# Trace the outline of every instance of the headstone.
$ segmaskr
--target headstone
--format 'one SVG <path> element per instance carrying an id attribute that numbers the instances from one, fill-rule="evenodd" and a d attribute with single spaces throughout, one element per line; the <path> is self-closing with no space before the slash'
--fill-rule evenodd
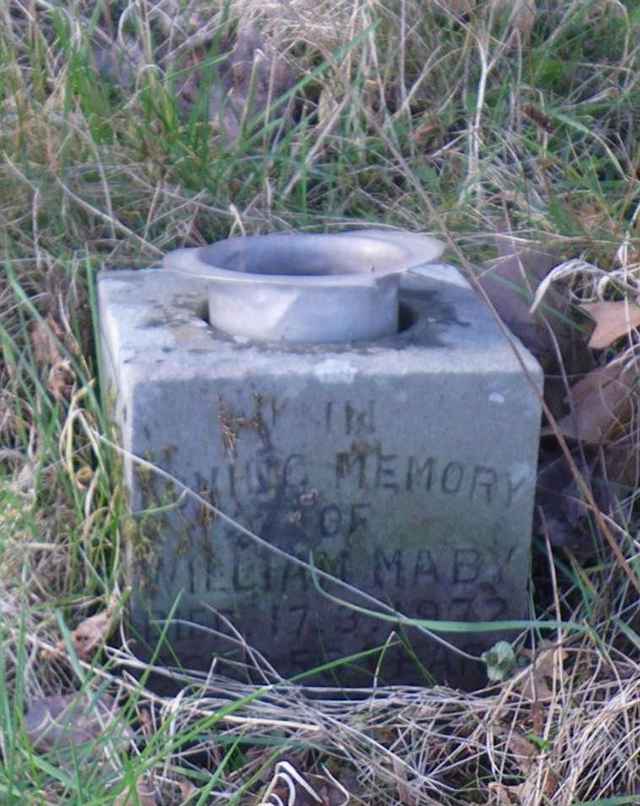
<path id="1" fill-rule="evenodd" d="M 217 670 L 234 672 L 234 662 L 246 660 L 243 644 L 228 637 L 227 619 L 284 676 L 296 675 L 326 663 L 385 645 L 392 630 L 396 637 L 387 648 L 310 679 L 368 685 L 375 669 L 381 682 L 414 683 L 433 679 L 467 687 L 482 682 L 483 666 L 443 647 L 417 630 L 373 617 L 326 595 L 383 613 L 390 608 L 417 619 L 460 621 L 516 620 L 526 616 L 530 537 L 540 418 L 541 368 L 519 343 L 509 341 L 456 268 L 438 263 L 402 280 L 400 333 L 370 342 L 336 345 L 276 345 L 235 339 L 212 329 L 206 320 L 207 283 L 161 269 L 103 272 L 99 279 L 102 354 L 113 414 L 126 455 L 123 474 L 138 525 L 128 540 L 128 577 L 132 588 L 131 621 L 138 651 L 149 656 L 179 595 L 165 639 L 172 647 L 162 657 L 204 670 L 217 658 Z M 499 632 L 441 636 L 475 657 L 506 634 Z M 153 463 L 201 496 L 195 501 L 165 477 L 135 463 L 131 455 Z M 383 604 L 378 606 L 303 566 L 311 560 L 315 569 L 329 573 Z M 265 541 L 259 544 L 202 503 L 207 501 Z M 301 561 L 297 565 L 270 550 L 269 544 Z"/>

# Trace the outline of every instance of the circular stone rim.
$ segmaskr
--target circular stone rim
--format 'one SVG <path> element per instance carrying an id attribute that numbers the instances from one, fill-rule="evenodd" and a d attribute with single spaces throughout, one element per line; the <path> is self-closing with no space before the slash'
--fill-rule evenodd
<path id="1" fill-rule="evenodd" d="M 437 260 L 445 250 L 445 244 L 431 236 L 395 230 L 373 229 L 365 229 L 333 233 L 270 233 L 265 235 L 245 236 L 223 239 L 205 247 L 177 249 L 167 254 L 163 260 L 163 267 L 206 281 L 220 280 L 252 285 L 272 285 L 301 287 L 310 286 L 330 287 L 369 286 L 377 285 L 378 281 L 390 275 L 401 274 Z M 204 254 L 236 241 L 241 241 L 250 246 L 264 239 L 284 240 L 294 238 L 299 241 L 303 239 L 319 244 L 321 239 L 327 247 L 337 239 L 361 239 L 398 247 L 398 265 L 391 268 L 371 271 L 364 270 L 326 274 L 270 274 L 227 269 L 204 259 Z"/>
<path id="2" fill-rule="evenodd" d="M 206 247 L 178 250 L 167 255 L 164 261 L 165 269 L 204 283 L 208 289 L 209 324 L 232 337 L 259 342 L 322 344 L 372 341 L 398 333 L 400 279 L 407 271 L 419 268 L 437 259 L 444 250 L 444 244 L 429 236 L 395 230 L 363 229 L 334 234 L 282 233 L 224 239 Z M 291 265 L 302 268 L 300 273 L 291 274 Z M 281 266 L 289 273 L 277 273 Z"/>

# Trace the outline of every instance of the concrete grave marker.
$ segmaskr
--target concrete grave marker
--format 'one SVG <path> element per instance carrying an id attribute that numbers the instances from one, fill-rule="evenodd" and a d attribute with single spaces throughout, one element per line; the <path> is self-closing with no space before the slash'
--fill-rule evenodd
<path id="1" fill-rule="evenodd" d="M 530 380 L 542 387 L 541 369 L 523 347 L 510 345 L 487 310 L 454 267 L 429 263 L 399 277 L 400 330 L 373 339 L 329 344 L 266 341 L 228 335 L 207 323 L 207 297 L 213 283 L 174 263 L 174 269 L 104 272 L 99 279 L 102 350 L 121 445 L 131 454 L 153 462 L 273 546 L 343 580 L 408 616 L 429 619 L 493 621 L 525 617 L 532 513 L 540 419 L 540 402 Z M 308 570 L 259 545 L 157 475 L 125 459 L 125 480 L 139 527 L 128 545 L 128 572 L 133 591 L 131 617 L 141 653 L 149 652 L 177 596 L 181 597 L 167 636 L 182 664 L 206 669 L 216 656 L 222 673 L 244 658 L 241 646 L 219 635 L 228 619 L 285 677 L 384 644 L 394 626 L 323 597 Z M 385 682 L 423 682 L 421 667 L 438 680 L 468 687 L 482 681 L 482 669 L 408 627 L 396 633 L 412 650 L 395 647 L 336 672 L 338 681 L 367 684 L 376 665 Z M 479 655 L 505 633 L 446 636 L 470 654 Z M 323 578 L 319 582 L 329 594 L 373 610 L 372 603 Z"/>

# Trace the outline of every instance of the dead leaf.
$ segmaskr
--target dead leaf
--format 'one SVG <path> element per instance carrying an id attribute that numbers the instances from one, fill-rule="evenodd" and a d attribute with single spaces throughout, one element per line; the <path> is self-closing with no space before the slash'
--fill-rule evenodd
<path id="1" fill-rule="evenodd" d="M 521 806 L 521 804 L 539 803 L 540 790 L 537 779 L 537 773 L 533 773 L 524 783 L 509 786 L 496 782 L 490 783 L 488 787 L 493 797 L 492 802 L 499 806 Z M 543 772 L 544 778 L 541 789 L 543 794 L 548 798 L 552 797 L 557 789 L 558 781 L 557 776 L 550 769 Z"/>
<path id="2" fill-rule="evenodd" d="M 45 319 L 39 319 L 33 323 L 30 334 L 35 364 L 41 368 L 48 368 L 63 360 L 63 358 L 58 345 L 64 342 L 64 333 L 62 329 L 52 316 L 48 315 Z"/>
<path id="3" fill-rule="evenodd" d="M 457 15 L 468 15 L 477 10 L 487 17 L 491 14 L 501 13 L 509 15 L 509 20 L 513 30 L 518 32 L 522 38 L 529 37 L 536 18 L 536 5 L 535 0 L 489 0 L 489 2 L 479 2 L 479 0 L 446 0 L 446 2 L 439 2 L 437 6 L 444 8 Z"/>
<path id="4" fill-rule="evenodd" d="M 591 541 L 585 541 L 585 518 L 590 511 L 584 500 L 582 487 L 563 451 L 555 444 L 550 447 L 542 446 L 539 457 L 534 514 L 534 533 L 550 538 L 551 546 L 566 546 L 579 556 L 594 550 Z M 589 488 L 599 509 L 604 512 L 609 512 L 616 501 L 616 493 L 611 484 L 609 469 L 602 470 L 602 454 L 583 445 L 572 447 L 571 457 L 579 476 Z M 603 476 L 596 475 L 600 470 Z"/>
<path id="5" fill-rule="evenodd" d="M 545 366 L 555 359 L 555 346 L 544 320 L 545 315 L 558 339 L 563 340 L 567 328 L 560 319 L 552 316 L 553 310 L 565 314 L 566 302 L 556 293 L 545 298 L 545 310 L 532 315 L 530 308 L 537 288 L 558 261 L 552 253 L 538 249 L 524 248 L 508 236 L 497 236 L 497 244 L 500 256 L 487 264 L 478 281 L 500 317 L 509 328 L 540 361 Z"/>
<path id="6" fill-rule="evenodd" d="M 180 794 L 182 800 L 180 806 L 186 806 L 190 799 L 198 793 L 198 789 L 191 782 L 187 781 L 179 781 L 177 784 Z"/>
<path id="7" fill-rule="evenodd" d="M 637 378 L 637 370 L 627 368 L 619 361 L 591 371 L 571 387 L 570 393 L 572 404 L 572 411 L 557 422 L 558 429 L 566 436 L 593 444 L 600 444 L 608 439 L 614 427 L 624 422 L 628 407 L 630 405 L 632 385 Z"/>
<path id="8" fill-rule="evenodd" d="M 113 599 L 108 607 L 103 611 L 84 620 L 71 632 L 71 637 L 75 651 L 79 659 L 88 661 L 93 655 L 107 640 L 115 627 L 116 621 L 115 616 L 117 608 L 117 602 Z M 42 654 L 47 658 L 51 658 L 66 654 L 66 644 L 64 640 L 60 640 L 52 650 L 45 650 Z"/>
<path id="9" fill-rule="evenodd" d="M 627 301 L 618 302 L 604 302 L 584 304 L 580 307 L 595 321 L 596 326 L 590 338 L 588 346 L 593 349 L 604 349 L 622 337 L 629 334 L 630 330 L 640 326 L 640 307 Z"/>
<path id="10" fill-rule="evenodd" d="M 519 806 L 522 802 L 521 797 L 522 785 L 508 786 L 497 782 L 493 782 L 488 784 L 488 788 L 492 796 L 492 802 L 498 806 Z"/>
<path id="11" fill-rule="evenodd" d="M 126 791 L 120 794 L 114 801 L 114 806 L 156 806 L 156 788 L 151 781 L 142 776 L 136 781 L 135 792 L 131 792 L 130 788 Z"/>
<path id="12" fill-rule="evenodd" d="M 528 248 L 518 243 L 509 235 L 497 234 L 496 241 L 500 257 L 487 263 L 478 281 L 502 321 L 536 357 L 545 371 L 544 398 L 552 414 L 557 418 L 562 417 L 565 411 L 563 402 L 566 392 L 565 376 L 585 372 L 592 368 L 594 363 L 593 353 L 585 345 L 581 332 L 572 321 L 567 295 L 554 288 L 546 288 L 544 303 L 531 312 L 531 304 L 541 286 L 559 260 L 552 251 L 539 248 Z"/>
<path id="13" fill-rule="evenodd" d="M 73 631 L 72 636 L 77 654 L 80 659 L 85 660 L 89 660 L 96 650 L 106 642 L 113 628 L 113 609 L 110 608 L 85 620 Z"/>
<path id="14" fill-rule="evenodd" d="M 156 731 L 153 722 L 153 718 L 151 712 L 146 708 L 141 708 L 138 713 L 138 717 L 143 734 L 147 740 L 151 738 Z"/>
<path id="15" fill-rule="evenodd" d="M 571 387 L 569 394 L 574 406 L 580 406 L 588 403 L 594 392 L 601 393 L 603 389 L 609 385 L 618 381 L 623 370 L 624 366 L 619 362 L 614 362 L 597 368 L 588 373 Z"/>
<path id="16" fill-rule="evenodd" d="M 521 734 L 511 731 L 507 736 L 507 745 L 509 752 L 516 764 L 524 775 L 528 775 L 535 765 L 536 759 L 539 753 L 538 749 L 531 741 Z"/>
<path id="17" fill-rule="evenodd" d="M 81 490 L 86 490 L 94 476 L 94 471 L 89 465 L 84 465 L 75 473 L 75 479 L 77 487 Z"/>
<path id="18" fill-rule="evenodd" d="M 540 766 L 545 764 L 544 760 L 539 760 L 529 774 L 525 782 L 518 787 L 518 794 L 523 804 L 550 802 L 545 799 L 541 801 L 540 796 L 541 794 L 548 798 L 552 798 L 558 787 L 558 776 L 551 767 L 545 766 L 540 770 Z"/>
<path id="19" fill-rule="evenodd" d="M 429 113 L 424 115 L 412 132 L 412 137 L 415 143 L 419 146 L 425 147 L 428 149 L 438 144 L 444 131 L 442 120 L 434 113 Z"/>
<path id="20" fill-rule="evenodd" d="M 566 651 L 560 646 L 544 640 L 536 650 L 521 650 L 523 655 L 531 657 L 533 662 L 518 678 L 518 687 L 521 692 L 522 696 L 534 702 L 546 701 L 552 698 L 554 689 L 553 682 L 558 677 L 560 668 L 566 657 Z M 548 685 L 550 680 L 553 685 Z"/>
<path id="21" fill-rule="evenodd" d="M 37 800 L 38 806 L 58 806 L 63 803 L 62 796 L 54 791 L 45 790 L 37 793 L 38 801 Z M 29 804 L 33 804 L 32 800 Z"/>
<path id="22" fill-rule="evenodd" d="M 5 458 L 14 458 L 17 460 L 19 455 L 23 464 L 20 470 L 10 484 L 10 488 L 15 494 L 35 500 L 36 496 L 36 482 L 38 470 L 38 462 L 34 459 L 26 458 L 17 453 L 7 455 L 5 451 L 0 451 L 0 460 L 5 460 Z"/>
<path id="23" fill-rule="evenodd" d="M 25 716 L 25 730 L 34 749 L 40 753 L 61 753 L 75 749 L 76 753 L 87 743 L 94 743 L 98 747 L 97 739 L 106 733 L 117 742 L 119 749 L 126 750 L 133 739 L 133 733 L 129 727 L 121 718 L 116 704 L 112 697 L 105 695 L 98 697 L 85 693 L 76 693 L 69 695 L 59 695 L 40 698 L 32 701 Z"/>
<path id="24" fill-rule="evenodd" d="M 550 799 L 558 789 L 559 781 L 558 775 L 556 773 L 550 766 L 545 771 L 544 775 L 543 790 L 544 794 Z"/>
<path id="25" fill-rule="evenodd" d="M 402 764 L 397 756 L 393 755 L 392 760 L 392 764 L 396 782 L 398 802 L 406 806 L 416 806 L 417 800 L 410 790 L 406 766 Z"/>
<path id="26" fill-rule="evenodd" d="M 523 115 L 529 119 L 548 134 L 552 134 L 554 131 L 554 126 L 552 120 L 539 108 L 532 104 L 525 104 L 522 108 Z"/>
<path id="27" fill-rule="evenodd" d="M 536 0 L 491 0 L 481 6 L 487 16 L 492 14 L 501 15 L 503 19 L 508 20 L 512 34 L 507 43 L 510 47 L 514 45 L 515 35 L 519 35 L 521 40 L 528 40 L 536 20 Z"/>
<path id="28" fill-rule="evenodd" d="M 125 89 L 131 89 L 135 84 L 136 76 L 143 67 L 145 62 L 144 53 L 140 44 L 130 37 L 118 37 L 117 41 L 108 40 L 106 45 L 104 41 L 92 43 L 93 57 L 97 72 L 103 77 Z"/>
<path id="29" fill-rule="evenodd" d="M 528 39 L 535 24 L 537 11 L 535 0 L 516 0 L 515 4 L 512 0 L 498 0 L 498 4 L 500 5 L 511 13 L 511 23 L 513 27 L 520 35 L 524 39 Z"/>
<path id="30" fill-rule="evenodd" d="M 455 14 L 462 15 L 472 13 L 474 3 L 473 0 L 446 0 L 446 2 L 441 4 L 439 2 L 438 6 L 446 9 Z"/>
<path id="31" fill-rule="evenodd" d="M 210 92 L 208 103 L 210 118 L 231 143 L 236 141 L 240 135 L 242 127 L 263 113 L 268 114 L 270 106 L 294 86 L 295 77 L 288 62 L 271 42 L 262 37 L 255 25 L 246 22 L 238 28 L 235 44 L 229 54 L 218 66 L 221 81 L 215 83 Z M 199 65 L 206 57 L 206 51 L 193 53 L 189 79 L 180 90 L 182 106 L 185 112 L 197 101 L 204 76 Z M 289 118 L 288 106 L 284 105 L 278 107 L 271 117 Z"/>
<path id="32" fill-rule="evenodd" d="M 640 469 L 638 465 L 637 438 L 633 432 L 628 431 L 613 442 L 605 446 L 602 452 L 602 467 L 604 479 L 603 484 L 610 485 L 620 499 L 640 487 Z M 620 484 L 620 488 L 615 487 Z"/>
<path id="33" fill-rule="evenodd" d="M 59 401 L 71 399 L 75 385 L 75 374 L 71 368 L 71 364 L 69 360 L 59 360 L 51 368 L 48 376 L 47 387 L 55 399 Z"/>
<path id="34" fill-rule="evenodd" d="M 548 797 L 552 796 L 557 789 L 558 779 L 556 774 L 548 765 L 544 753 L 529 739 L 517 731 L 511 730 L 505 736 L 507 749 L 511 759 L 525 778 L 524 782 L 516 786 L 505 786 L 499 783 L 493 784 L 493 791 L 499 804 L 538 803 L 541 792 Z M 546 661 L 542 661 L 543 667 Z"/>

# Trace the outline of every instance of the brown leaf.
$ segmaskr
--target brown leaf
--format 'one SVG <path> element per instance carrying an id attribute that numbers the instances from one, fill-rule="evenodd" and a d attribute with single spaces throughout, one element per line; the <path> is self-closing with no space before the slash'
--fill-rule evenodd
<path id="1" fill-rule="evenodd" d="M 534 798 L 539 789 L 541 775 L 542 791 L 549 797 L 554 794 L 558 783 L 557 775 L 547 764 L 544 756 L 536 745 L 524 736 L 512 730 L 507 737 L 507 746 L 513 760 L 525 777 L 526 781 L 516 789 L 515 793 L 526 803 L 534 802 Z M 549 662 L 541 657 L 541 664 L 546 673 L 554 671 L 548 668 Z"/>
<path id="2" fill-rule="evenodd" d="M 37 794 L 38 800 L 38 806 L 58 806 L 63 803 L 62 796 L 54 791 L 50 791 L 49 789 L 45 789 Z"/>
<path id="3" fill-rule="evenodd" d="M 500 783 L 489 784 L 496 803 L 504 806 L 523 803 L 540 803 L 540 794 L 550 797 L 555 793 L 558 783 L 557 775 L 547 763 L 546 757 L 534 743 L 517 731 L 510 730 L 506 737 L 506 745 L 511 759 L 524 777 L 524 781 L 516 786 L 506 786 Z M 556 660 L 561 660 L 555 656 L 556 646 L 549 649 L 544 649 L 538 656 L 532 668 L 540 680 L 539 688 L 548 689 L 545 678 L 554 674 Z M 539 699 L 533 706 L 541 706 Z M 529 683 L 525 680 L 525 688 Z"/>
<path id="4" fill-rule="evenodd" d="M 522 785 L 512 786 L 507 786 L 497 782 L 493 782 L 488 784 L 488 788 L 492 796 L 492 802 L 498 806 L 519 806 L 522 802 L 521 795 L 522 789 Z"/>
<path id="5" fill-rule="evenodd" d="M 595 321 L 596 326 L 590 338 L 588 346 L 593 349 L 603 349 L 629 333 L 631 329 L 640 327 L 640 306 L 624 301 L 618 302 L 604 302 L 584 304 L 580 307 Z"/>
<path id="6" fill-rule="evenodd" d="M 135 794 L 130 788 L 121 794 L 114 800 L 114 806 L 156 806 L 157 803 L 155 795 L 156 787 L 142 775 L 136 782 Z"/>
<path id="7" fill-rule="evenodd" d="M 530 351 L 543 362 L 546 355 L 554 357 L 554 345 L 541 313 L 531 314 L 530 309 L 536 290 L 542 281 L 557 262 L 557 258 L 552 254 L 538 249 L 525 249 L 507 236 L 498 236 L 497 241 L 500 257 L 487 264 L 486 268 L 477 279 L 502 320 Z M 562 311 L 564 306 L 557 296 L 548 295 L 546 304 L 548 308 L 556 307 Z M 554 321 L 550 320 L 556 333 L 562 328 Z"/>
<path id="8" fill-rule="evenodd" d="M 177 782 L 177 785 L 180 792 L 181 802 L 180 806 L 184 806 L 198 793 L 198 789 L 190 782 L 185 780 Z"/>
<path id="9" fill-rule="evenodd" d="M 64 360 L 57 344 L 64 341 L 64 333 L 56 321 L 50 315 L 45 319 L 39 319 L 33 323 L 30 334 L 35 364 L 42 368 L 48 368 Z"/>
<path id="10" fill-rule="evenodd" d="M 514 31 L 518 32 L 522 38 L 526 40 L 530 35 L 536 20 L 536 4 L 535 0 L 490 0 L 487 9 L 487 13 L 501 13 L 505 16 L 507 16 Z"/>
<path id="11" fill-rule="evenodd" d="M 426 114 L 413 131 L 412 136 L 416 144 L 420 146 L 429 145 L 439 137 L 443 131 L 443 127 L 441 119 L 434 114 Z"/>
<path id="12" fill-rule="evenodd" d="M 552 120 L 541 110 L 533 104 L 525 104 L 522 108 L 522 114 L 529 119 L 546 132 L 550 134 L 554 133 L 554 128 Z"/>
<path id="13" fill-rule="evenodd" d="M 473 0 L 446 0 L 441 7 L 448 10 L 453 13 L 461 15 L 472 13 L 474 3 Z"/>
<path id="14" fill-rule="evenodd" d="M 233 142 L 239 137 L 242 125 L 268 111 L 269 106 L 294 86 L 295 78 L 288 63 L 272 43 L 264 39 L 256 27 L 250 23 L 244 23 L 238 29 L 234 48 L 227 58 L 222 61 L 219 66 L 221 81 L 212 88 L 209 99 L 210 118 L 217 123 L 228 139 Z M 185 99 L 188 104 L 194 102 L 198 92 L 198 71 L 196 67 L 196 78 L 186 90 Z M 289 116 L 286 107 L 282 106 L 273 114 L 278 117 Z"/>
<path id="15" fill-rule="evenodd" d="M 36 459 L 20 458 L 24 463 L 14 480 L 10 485 L 10 489 L 15 493 L 35 500 L 36 496 L 36 483 L 38 468 L 38 463 Z M 14 458 L 10 456 L 7 458 Z"/>
<path id="16" fill-rule="evenodd" d="M 25 716 L 25 731 L 36 751 L 42 753 L 61 752 L 74 748 L 79 748 L 97 739 L 108 730 L 110 736 L 117 739 L 123 750 L 128 747 L 133 737 L 130 729 L 123 721 L 114 732 L 114 721 L 121 719 L 115 701 L 108 694 L 97 698 L 87 693 L 75 693 L 70 695 L 59 695 L 40 698 L 32 701 Z"/>
<path id="17" fill-rule="evenodd" d="M 93 469 L 89 465 L 84 465 L 79 468 L 75 475 L 75 482 L 79 490 L 86 490 L 93 479 L 94 473 Z"/>
<path id="18" fill-rule="evenodd" d="M 543 793 L 550 799 L 555 793 L 559 784 L 559 778 L 555 771 L 550 767 L 545 770 L 545 776 L 543 786 Z"/>
<path id="19" fill-rule="evenodd" d="M 406 767 L 401 763 L 399 758 L 394 755 L 392 759 L 393 770 L 396 782 L 398 802 L 406 806 L 416 806 L 417 801 L 410 789 Z"/>
<path id="20" fill-rule="evenodd" d="M 75 651 L 79 659 L 87 661 L 92 657 L 96 650 L 106 642 L 115 626 L 116 601 L 114 599 L 105 610 L 82 621 L 73 631 L 71 635 Z M 66 645 L 64 640 L 60 640 L 52 651 L 43 651 L 45 657 L 50 658 L 66 654 Z"/>
<path id="21" fill-rule="evenodd" d="M 444 0 L 437 5 L 457 15 L 468 15 L 477 10 L 486 15 L 501 13 L 508 16 L 514 30 L 518 31 L 523 38 L 528 37 L 535 23 L 536 15 L 536 0 L 492 0 L 480 2 L 476 0 Z"/>
<path id="22" fill-rule="evenodd" d="M 153 719 L 151 713 L 147 708 L 139 709 L 138 718 L 141 726 L 142 732 L 146 739 L 150 739 L 156 731 L 153 723 Z"/>
<path id="23" fill-rule="evenodd" d="M 566 657 L 566 651 L 560 646 L 544 640 L 535 651 L 523 650 L 521 654 L 532 657 L 533 661 L 529 668 L 519 677 L 519 686 L 522 696 L 536 702 L 550 700 L 553 696 L 553 685 L 549 686 L 549 681 L 554 681 L 558 675 L 560 666 Z"/>
<path id="24" fill-rule="evenodd" d="M 566 436 L 593 444 L 599 444 L 607 440 L 616 425 L 624 421 L 631 398 L 631 388 L 637 374 L 631 369 L 625 369 L 621 362 L 615 362 L 591 371 L 570 388 L 570 393 L 572 404 L 572 411 L 557 422 L 558 429 Z"/>
<path id="25" fill-rule="evenodd" d="M 75 385 L 75 374 L 71 368 L 71 364 L 69 360 L 59 360 L 51 368 L 48 376 L 47 387 L 57 401 L 69 400 L 72 396 Z"/>
<path id="26" fill-rule="evenodd" d="M 539 752 L 538 748 L 528 739 L 524 736 L 512 730 L 507 737 L 507 744 L 509 751 L 520 770 L 524 775 L 528 775 L 535 765 L 536 758 Z"/>
<path id="27" fill-rule="evenodd" d="M 627 431 L 621 438 L 610 444 L 606 445 L 602 453 L 604 476 L 610 485 L 622 485 L 630 491 L 640 487 L 640 471 L 637 460 L 637 452 L 636 435 L 632 432 Z"/>
<path id="28" fill-rule="evenodd" d="M 73 631 L 72 636 L 78 657 L 83 660 L 88 660 L 99 647 L 106 642 L 114 626 L 113 619 L 114 612 L 112 608 L 108 608 L 107 610 L 86 619 Z"/>
<path id="29" fill-rule="evenodd" d="M 117 42 L 99 43 L 92 43 L 93 56 L 97 72 L 109 80 L 126 89 L 134 87 L 137 73 L 143 67 L 145 62 L 144 53 L 139 43 L 132 39 L 127 39 L 119 37 Z"/>
<path id="30" fill-rule="evenodd" d="M 523 804 L 540 803 L 547 803 L 546 798 L 552 798 L 556 791 L 559 783 L 557 774 L 549 767 L 545 767 L 541 770 L 537 764 L 529 775 L 526 781 L 518 787 L 519 791 L 518 793 Z M 541 801 L 540 795 L 544 795 L 545 799 Z"/>

